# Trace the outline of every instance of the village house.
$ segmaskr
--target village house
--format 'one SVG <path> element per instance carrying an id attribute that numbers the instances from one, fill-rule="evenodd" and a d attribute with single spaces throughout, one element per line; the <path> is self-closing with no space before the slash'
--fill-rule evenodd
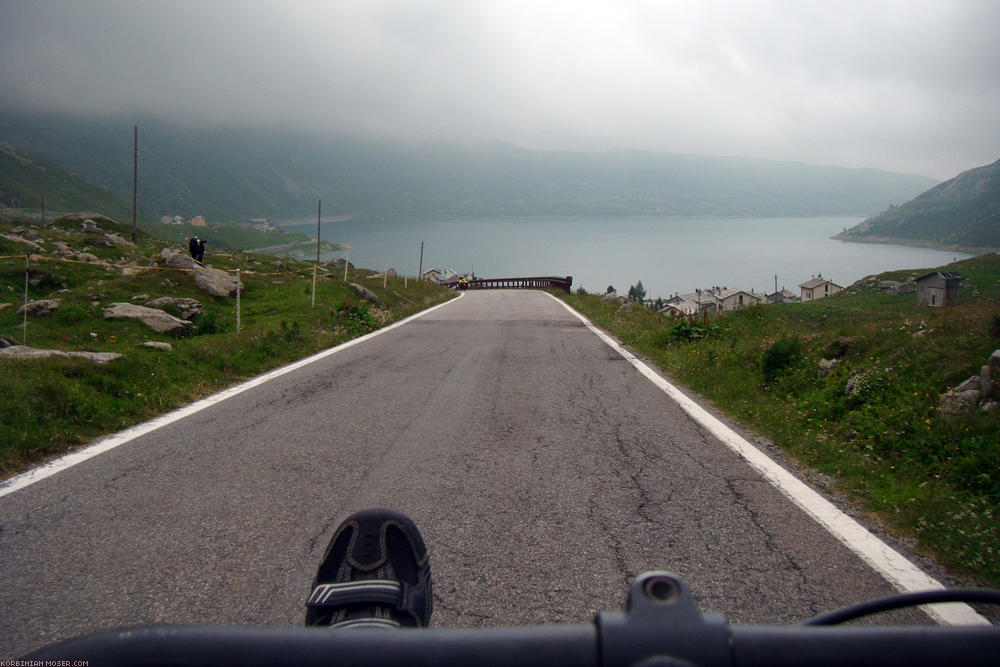
<path id="1" fill-rule="evenodd" d="M 943 307 L 958 305 L 958 290 L 963 278 L 959 273 L 935 271 L 916 278 L 917 290 L 917 302 L 919 306 Z"/>
<path id="2" fill-rule="evenodd" d="M 719 311 L 732 311 L 760 303 L 763 299 L 761 295 L 734 288 L 714 288 L 713 295 L 717 302 Z"/>
<path id="3" fill-rule="evenodd" d="M 837 285 L 831 281 L 823 278 L 821 274 L 799 285 L 801 289 L 801 302 L 815 300 L 827 297 L 842 291 L 843 287 Z"/>
<path id="4" fill-rule="evenodd" d="M 436 282 L 441 285 L 449 286 L 457 284 L 461 277 L 456 271 L 450 268 L 442 271 L 435 268 L 427 269 L 423 274 L 423 278 L 429 280 Z"/>
<path id="5" fill-rule="evenodd" d="M 799 297 L 789 290 L 782 288 L 782 290 L 766 295 L 765 300 L 767 304 L 782 303 L 793 303 L 799 301 Z"/>
<path id="6" fill-rule="evenodd" d="M 665 300 L 665 305 L 656 312 L 670 316 L 704 316 L 717 312 L 718 307 L 717 303 L 708 290 L 696 290 L 696 292 L 684 294 L 676 294 Z"/>
<path id="7" fill-rule="evenodd" d="M 705 316 L 712 313 L 737 310 L 763 301 L 763 296 L 756 293 L 734 288 L 718 287 L 704 290 L 698 289 L 693 293 L 677 294 L 665 300 L 665 306 L 657 312 L 672 316 Z"/>
<path id="8" fill-rule="evenodd" d="M 249 227 L 257 231 L 273 231 L 278 229 L 274 227 L 267 218 L 250 218 L 247 223 Z"/>

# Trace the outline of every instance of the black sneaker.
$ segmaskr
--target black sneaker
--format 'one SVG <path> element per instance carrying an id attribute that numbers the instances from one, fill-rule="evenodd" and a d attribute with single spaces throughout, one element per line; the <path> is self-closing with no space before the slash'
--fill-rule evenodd
<path id="1" fill-rule="evenodd" d="M 431 577 L 428 553 L 419 531 L 413 521 L 401 513 L 385 509 L 370 509 L 353 514 L 340 524 L 332 537 L 313 583 L 313 588 L 307 604 L 306 625 L 344 628 L 383 627 L 427 627 L 432 611 Z"/>

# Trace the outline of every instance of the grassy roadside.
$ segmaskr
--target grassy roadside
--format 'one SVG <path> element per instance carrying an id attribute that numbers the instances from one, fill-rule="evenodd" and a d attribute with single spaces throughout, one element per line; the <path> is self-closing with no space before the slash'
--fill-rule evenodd
<path id="1" fill-rule="evenodd" d="M 34 348 L 119 353 L 124 356 L 102 366 L 81 358 L 51 358 L 26 361 L 0 360 L 0 476 L 8 476 L 35 462 L 65 452 L 103 434 L 117 431 L 256 375 L 340 343 L 452 298 L 453 293 L 425 281 L 372 279 L 373 271 L 351 269 L 345 283 L 343 268 L 320 268 L 312 307 L 313 263 L 249 254 L 208 252 L 204 260 L 213 267 L 229 271 L 241 270 L 241 331 L 236 331 L 236 299 L 210 296 L 196 286 L 192 274 L 157 264 L 157 253 L 170 244 L 141 234 L 136 248 L 118 244 L 103 244 L 98 237 L 81 234 L 79 221 L 63 220 L 42 229 L 25 222 L 0 222 L 0 232 L 10 237 L 24 235 L 41 241 L 41 250 L 0 236 L 0 305 L 0 336 L 19 345 L 24 340 L 23 315 L 15 313 L 25 297 L 25 253 L 36 255 L 28 264 L 28 300 L 59 299 L 59 307 L 47 316 L 28 317 L 27 344 Z M 101 309 L 116 301 L 142 304 L 161 296 L 194 298 L 203 304 L 204 312 L 192 318 L 197 329 L 184 338 L 157 333 L 133 320 L 104 320 Z M 57 240 L 115 266 L 59 260 L 51 253 Z M 381 305 L 365 302 L 347 285 L 356 282 L 378 295 Z M 129 230 L 108 220 L 99 220 L 102 229 L 130 237 Z M 172 351 L 151 349 L 142 345 L 149 340 L 170 343 Z"/>
<path id="2" fill-rule="evenodd" d="M 959 307 L 945 309 L 917 308 L 915 294 L 893 296 L 878 290 L 875 281 L 856 286 L 835 297 L 810 303 L 758 306 L 697 323 L 676 322 L 641 307 L 625 310 L 594 295 L 562 295 L 569 304 L 750 429 L 771 439 L 793 460 L 824 475 L 863 512 L 900 537 L 911 540 L 959 575 L 994 587 L 1000 586 L 1000 411 L 974 411 L 952 416 L 939 411 L 939 396 L 981 370 L 992 352 L 1000 347 L 1000 256 L 986 255 L 947 266 L 965 276 Z M 906 271 L 883 275 L 882 279 L 905 280 L 922 272 Z M 838 360 L 823 378 L 818 371 L 820 359 Z M 857 387 L 849 396 L 845 388 L 853 376 Z"/>

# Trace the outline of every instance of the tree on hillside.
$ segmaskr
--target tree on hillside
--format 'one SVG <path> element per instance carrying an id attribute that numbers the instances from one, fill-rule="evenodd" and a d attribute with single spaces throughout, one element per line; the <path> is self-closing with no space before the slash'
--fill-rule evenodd
<path id="1" fill-rule="evenodd" d="M 610 285 L 609 285 L 606 290 L 605 294 L 610 294 L 615 292 L 615 290 L 614 286 Z"/>
<path id="2" fill-rule="evenodd" d="M 640 279 L 635 285 L 631 286 L 628 292 L 628 299 L 634 302 L 642 303 L 646 295 L 646 291 Z"/>

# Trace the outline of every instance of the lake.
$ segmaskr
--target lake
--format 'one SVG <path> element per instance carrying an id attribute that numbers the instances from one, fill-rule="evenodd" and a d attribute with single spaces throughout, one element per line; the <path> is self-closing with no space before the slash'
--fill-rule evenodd
<path id="1" fill-rule="evenodd" d="M 350 261 L 359 266 L 380 270 L 388 266 L 405 275 L 416 276 L 423 241 L 423 268 L 450 268 L 488 278 L 538 275 L 573 276 L 575 287 L 601 293 L 611 284 L 621 293 L 641 279 L 650 299 L 717 285 L 770 293 L 776 285 L 798 293 L 798 285 L 819 273 L 844 287 L 867 275 L 889 270 L 932 268 L 969 256 L 961 253 L 891 245 L 846 243 L 829 239 L 833 235 L 860 222 L 863 218 L 676 218 L 654 219 L 500 218 L 456 220 L 332 220 L 321 223 L 322 238 L 350 246 Z M 315 218 L 310 222 L 302 220 L 280 222 L 283 229 L 315 235 Z M 338 252 L 322 259 L 344 256 Z"/>

